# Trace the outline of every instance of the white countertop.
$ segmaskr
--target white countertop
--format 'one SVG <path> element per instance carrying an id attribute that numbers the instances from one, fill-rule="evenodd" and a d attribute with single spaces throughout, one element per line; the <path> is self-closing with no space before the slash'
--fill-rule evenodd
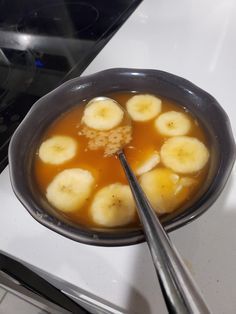
<path id="1" fill-rule="evenodd" d="M 114 67 L 154 68 L 174 73 L 190 80 L 213 95 L 227 112 L 233 125 L 234 134 L 236 134 L 236 107 L 235 103 L 236 73 L 236 0 L 178 0 L 144 0 L 138 8 L 93 61 L 83 75 Z M 0 176 L 0 250 L 13 256 L 63 281 L 60 286 L 64 289 L 67 282 L 99 297 L 120 308 L 122 313 L 155 314 L 167 314 L 147 247 L 145 243 L 128 247 L 110 248 L 93 247 L 80 244 L 60 236 L 37 223 L 27 212 L 13 194 L 10 184 L 7 167 Z M 236 248 L 234 239 L 236 238 L 236 193 L 232 193 L 236 188 L 236 168 L 234 168 L 232 175 L 223 193 L 212 207 L 199 219 L 171 234 L 171 238 L 188 265 L 213 312 L 217 314 L 236 314 L 235 286 L 236 280 Z"/>

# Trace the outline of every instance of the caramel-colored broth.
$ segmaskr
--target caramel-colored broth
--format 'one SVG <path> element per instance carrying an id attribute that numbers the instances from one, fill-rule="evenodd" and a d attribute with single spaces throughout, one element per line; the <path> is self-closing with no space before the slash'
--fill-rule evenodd
<path id="1" fill-rule="evenodd" d="M 87 147 L 88 138 L 78 134 L 81 128 L 80 122 L 83 114 L 84 107 L 86 102 L 82 104 L 79 104 L 58 118 L 46 131 L 42 138 L 41 142 L 50 137 L 56 135 L 67 135 L 77 140 L 79 147 L 76 157 L 60 165 L 51 165 L 41 161 L 37 152 L 35 160 L 35 178 L 41 194 L 45 196 L 48 185 L 58 173 L 65 169 L 74 168 L 80 168 L 88 170 L 92 173 L 96 181 L 96 186 L 91 196 L 83 208 L 74 213 L 60 213 L 74 223 L 90 227 L 98 227 L 91 218 L 89 212 L 89 208 L 94 195 L 99 189 L 109 184 L 118 182 L 128 184 L 123 170 L 118 159 L 115 155 L 104 158 L 103 150 L 88 150 Z M 161 146 L 167 138 L 156 131 L 154 125 L 154 119 L 147 122 L 138 122 L 132 121 L 133 133 L 131 141 L 124 150 L 128 161 L 132 168 L 134 168 L 143 161 L 148 154 L 154 150 L 159 151 Z M 187 136 L 192 136 L 197 138 L 208 146 L 205 134 L 196 120 L 184 108 L 179 106 L 175 102 L 161 97 L 162 101 L 162 113 L 168 111 L 172 110 L 180 112 L 185 112 L 188 116 L 193 126 Z M 204 180 L 207 174 L 208 169 L 206 167 L 198 173 L 188 174 L 188 177 L 194 177 L 197 183 L 192 188 L 186 199 L 186 203 L 198 191 Z M 134 94 L 130 92 L 121 92 L 105 95 L 112 98 L 124 107 L 129 98 Z M 135 220 L 127 226 L 135 226 L 139 225 L 137 214 Z M 164 167 L 161 163 L 156 167 Z"/>

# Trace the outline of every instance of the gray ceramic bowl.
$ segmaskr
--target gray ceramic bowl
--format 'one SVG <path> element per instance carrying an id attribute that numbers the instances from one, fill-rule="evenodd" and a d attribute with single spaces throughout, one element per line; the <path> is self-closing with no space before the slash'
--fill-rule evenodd
<path id="1" fill-rule="evenodd" d="M 235 145 L 228 117 L 224 111 L 213 97 L 201 89 L 184 79 L 168 73 L 156 70 L 130 69 L 117 68 L 104 71 L 88 76 L 76 78 L 65 83 L 36 102 L 14 134 L 9 147 L 9 161 L 11 182 L 16 195 L 31 215 L 40 223 L 64 236 L 86 244 L 111 246 L 128 245 L 144 241 L 144 236 L 141 229 L 120 229 L 116 230 L 90 229 L 76 225 L 59 216 L 40 194 L 35 184 L 32 174 L 32 168 L 35 152 L 42 134 L 51 122 L 64 112 L 85 99 L 90 99 L 94 97 L 117 91 L 136 91 L 148 93 L 152 93 L 172 99 L 189 109 L 201 122 L 207 134 L 210 145 L 211 156 L 209 173 L 206 180 L 199 193 L 185 210 L 178 211 L 161 219 L 167 231 L 176 229 L 196 218 L 207 210 L 218 197 L 226 183 L 232 169 L 235 158 Z"/>

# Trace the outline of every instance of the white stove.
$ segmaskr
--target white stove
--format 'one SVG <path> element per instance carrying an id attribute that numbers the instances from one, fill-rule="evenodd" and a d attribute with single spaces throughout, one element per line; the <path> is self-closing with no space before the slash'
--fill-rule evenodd
<path id="1" fill-rule="evenodd" d="M 152 68 L 170 72 L 188 79 L 214 96 L 228 114 L 235 134 L 236 109 L 235 104 L 236 66 L 235 60 L 236 50 L 236 0 L 216 0 L 198 1 L 144 0 L 138 8 L 87 68 L 83 75 L 114 67 Z M 28 213 L 15 196 L 12 191 L 7 167 L 0 175 L 0 250 L 25 263 L 69 295 L 75 296 L 94 297 L 111 309 L 114 313 L 161 314 L 167 313 L 146 243 L 131 246 L 110 248 L 89 246 L 74 242 L 55 233 L 36 222 Z M 236 248 L 233 241 L 236 236 L 236 193 L 232 192 L 236 189 L 236 168 L 234 167 L 232 174 L 221 196 L 206 213 L 195 221 L 170 234 L 172 240 L 186 262 L 213 313 L 236 314 L 235 284 L 236 280 Z"/>

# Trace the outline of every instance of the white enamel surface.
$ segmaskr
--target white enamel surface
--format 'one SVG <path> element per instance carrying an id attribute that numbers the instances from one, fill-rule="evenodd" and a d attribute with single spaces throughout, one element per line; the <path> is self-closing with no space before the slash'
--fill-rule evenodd
<path id="1" fill-rule="evenodd" d="M 213 95 L 225 109 L 231 120 L 235 134 L 236 109 L 235 104 L 236 62 L 236 1 L 204 0 L 199 1 L 187 0 L 172 1 L 168 0 L 144 0 L 135 12 L 110 41 L 82 75 L 113 67 L 132 67 L 161 69 L 185 77 Z M 47 273 L 48 278 L 62 288 L 69 291 L 70 284 L 89 292 L 117 306 L 123 313 L 154 314 L 167 314 L 146 244 L 142 244 L 128 247 L 112 248 L 91 247 L 74 242 L 60 236 L 37 223 L 26 211 L 14 195 L 11 189 L 7 167 L 0 176 L 0 212 L 0 249 L 5 252 L 34 266 Z M 234 168 L 232 176 L 221 196 L 211 209 L 197 220 L 175 232 L 171 233 L 171 237 L 193 274 L 213 312 L 220 314 L 236 314 L 235 284 L 236 280 L 236 193 L 236 168 Z"/>

